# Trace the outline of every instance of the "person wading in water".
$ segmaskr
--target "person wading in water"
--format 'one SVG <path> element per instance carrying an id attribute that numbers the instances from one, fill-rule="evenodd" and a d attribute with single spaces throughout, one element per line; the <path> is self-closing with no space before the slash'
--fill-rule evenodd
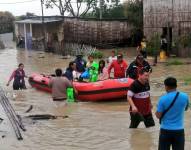
<path id="1" fill-rule="evenodd" d="M 65 101 L 67 98 L 67 88 L 71 88 L 73 87 L 72 82 L 70 82 L 67 78 L 67 77 L 62 76 L 62 70 L 59 68 L 55 70 L 56 77 L 52 77 L 50 80 L 49 84 L 49 88 L 50 86 L 52 90 L 52 95 L 53 101 Z"/>
<path id="2" fill-rule="evenodd" d="M 13 88 L 14 90 L 18 90 L 21 89 L 19 90 L 26 89 L 25 82 L 24 78 L 28 76 L 25 75 L 24 66 L 24 64 L 20 63 L 18 66 L 18 68 L 14 71 L 13 72 L 7 84 L 8 87 L 9 85 L 13 78 L 14 78 L 13 84 Z"/>
<path id="3" fill-rule="evenodd" d="M 160 127 L 159 141 L 158 150 L 170 150 L 172 146 L 172 150 L 184 150 L 185 141 L 184 124 L 184 115 L 189 106 L 189 98 L 188 94 L 185 93 L 178 90 L 177 89 L 177 82 L 176 78 L 172 77 L 169 77 L 164 80 L 165 89 L 167 93 L 160 97 L 157 107 L 156 116 L 160 121 L 161 124 Z"/>
<path id="4" fill-rule="evenodd" d="M 144 58 L 140 53 L 136 58 L 136 60 L 131 63 L 126 71 L 126 77 L 127 77 L 131 78 L 135 80 L 138 79 L 139 75 L 139 71 L 144 68 L 149 72 L 151 73 L 152 71 L 152 69 L 150 65 Z"/>
<path id="5" fill-rule="evenodd" d="M 130 128 L 137 128 L 140 122 L 143 121 L 145 125 L 147 128 L 150 127 L 155 126 L 155 123 L 152 114 L 152 106 L 150 98 L 150 91 L 149 78 L 149 74 L 148 70 L 143 68 L 143 69 L 139 71 L 139 78 L 133 82 L 128 91 L 127 95 L 127 99 L 130 105 L 130 113 L 131 119 Z"/>

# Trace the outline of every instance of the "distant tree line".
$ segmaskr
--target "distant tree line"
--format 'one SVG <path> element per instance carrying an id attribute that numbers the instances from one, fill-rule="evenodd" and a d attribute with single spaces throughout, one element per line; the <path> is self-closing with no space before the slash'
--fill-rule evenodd
<path id="1" fill-rule="evenodd" d="M 15 20 L 19 20 L 17 21 L 21 20 L 28 19 L 32 17 L 37 17 L 37 15 L 35 15 L 35 14 L 30 12 L 26 12 L 26 14 L 25 15 L 17 16 L 16 16 Z"/>
<path id="2" fill-rule="evenodd" d="M 0 33 L 2 33 L 13 32 L 14 28 L 13 23 L 15 19 L 13 15 L 9 12 L 5 11 L 6 12 L 1 12 L 0 10 Z"/>

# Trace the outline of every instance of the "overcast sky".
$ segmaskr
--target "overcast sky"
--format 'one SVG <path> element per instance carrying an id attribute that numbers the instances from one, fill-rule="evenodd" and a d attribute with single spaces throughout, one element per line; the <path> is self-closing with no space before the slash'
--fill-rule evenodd
<path id="1" fill-rule="evenodd" d="M 37 15 L 41 15 L 41 5 L 40 0 L 0 0 L 0 11 L 7 11 L 11 12 L 14 16 L 23 15 L 27 13 L 25 12 L 31 12 L 36 14 Z M 44 15 L 59 15 L 59 13 L 58 9 L 54 8 L 56 9 L 44 9 Z M 10 4 L 8 3 L 14 3 L 17 2 L 24 2 L 26 3 L 22 3 Z M 25 2 L 27 1 L 33 1 L 31 2 Z"/>
<path id="2" fill-rule="evenodd" d="M 41 3 L 40 1 L 42 0 L 0 0 L 0 11 L 7 11 L 11 12 L 14 16 L 25 15 L 27 11 L 28 12 L 35 13 L 37 15 L 41 15 Z M 49 9 L 45 9 L 44 7 L 44 14 L 45 16 L 56 15 L 60 15 L 58 8 Z M 127 0 L 120 0 L 123 1 L 129 1 Z M 82 4 L 82 9 L 84 8 Z"/>

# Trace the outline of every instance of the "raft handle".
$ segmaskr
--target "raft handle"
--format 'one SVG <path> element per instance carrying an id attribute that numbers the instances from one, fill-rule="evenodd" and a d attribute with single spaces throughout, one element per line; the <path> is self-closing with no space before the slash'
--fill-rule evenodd
<path id="1" fill-rule="evenodd" d="M 47 77 L 46 76 L 45 74 L 39 74 L 42 75 L 43 77 Z"/>
<path id="2" fill-rule="evenodd" d="M 41 80 L 42 84 L 43 83 L 47 82 L 45 80 Z"/>

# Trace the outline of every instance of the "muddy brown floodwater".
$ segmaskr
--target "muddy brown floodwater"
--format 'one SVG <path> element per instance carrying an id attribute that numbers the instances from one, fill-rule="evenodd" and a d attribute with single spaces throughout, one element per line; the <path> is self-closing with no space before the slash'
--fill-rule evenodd
<path id="1" fill-rule="evenodd" d="M 62 106 L 58 108 L 51 100 L 51 96 L 49 94 L 32 89 L 27 82 L 27 90 L 17 92 L 12 90 L 12 87 L 5 87 L 6 83 L 12 71 L 17 67 L 18 63 L 23 62 L 25 65 L 25 70 L 28 76 L 29 75 L 34 72 L 48 74 L 53 73 L 56 67 L 66 68 L 68 63 L 70 60 L 61 59 L 61 56 L 49 53 L 37 51 L 17 50 L 13 47 L 9 47 L 6 49 L 0 51 L 0 84 L 6 91 L 15 109 L 22 117 L 31 114 L 45 114 L 68 115 L 70 118 L 44 121 L 39 121 L 34 124 L 29 120 L 23 120 L 27 129 L 27 131 L 23 133 L 24 141 L 17 141 L 14 134 L 9 130 L 5 133 L 6 137 L 4 138 L 0 138 L 0 150 L 99 150 L 108 150 L 106 149 L 115 150 L 157 150 L 159 127 L 158 121 L 155 116 L 156 126 L 152 128 L 145 129 L 143 124 L 139 125 L 139 129 L 128 129 L 130 119 L 129 121 L 128 105 L 126 101 L 100 102 L 81 102 L 62 107 Z M 163 64 L 158 64 L 158 66 L 154 68 L 151 77 L 151 93 L 153 105 L 154 105 L 153 112 L 155 112 L 158 97 L 164 93 L 164 88 L 161 84 L 165 78 L 170 75 L 177 77 L 179 84 L 179 89 L 184 91 L 191 95 L 191 84 L 185 84 L 183 78 L 191 76 L 191 65 L 171 66 L 167 66 Z M 191 115 L 189 110 L 186 114 L 185 126 L 186 138 L 186 150 L 190 150 L 191 146 L 191 133 L 190 129 L 191 125 Z M 33 108 L 29 114 L 24 112 L 33 104 Z M 2 134 L 4 129 L 0 127 L 0 135 Z M 134 57 L 129 57 L 125 59 L 129 61 Z"/>

